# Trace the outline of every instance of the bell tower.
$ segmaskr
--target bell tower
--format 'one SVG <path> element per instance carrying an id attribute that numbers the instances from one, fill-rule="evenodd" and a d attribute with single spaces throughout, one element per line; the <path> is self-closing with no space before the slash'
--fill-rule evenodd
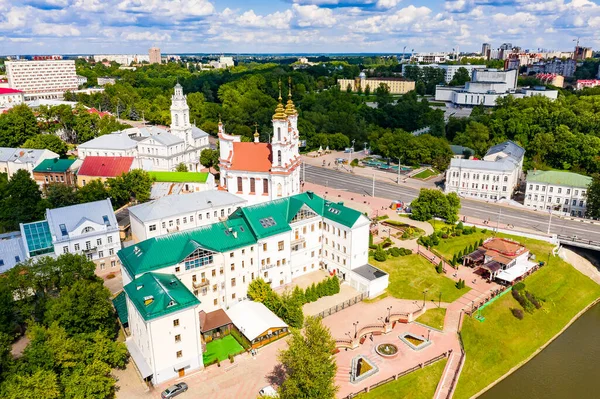
<path id="1" fill-rule="evenodd" d="M 171 133 L 185 141 L 185 146 L 193 145 L 192 134 L 192 128 L 189 121 L 189 107 L 187 103 L 187 97 L 183 94 L 183 90 L 181 85 L 177 83 L 174 89 L 174 94 L 172 97 L 172 102 L 170 110 L 171 112 Z"/>

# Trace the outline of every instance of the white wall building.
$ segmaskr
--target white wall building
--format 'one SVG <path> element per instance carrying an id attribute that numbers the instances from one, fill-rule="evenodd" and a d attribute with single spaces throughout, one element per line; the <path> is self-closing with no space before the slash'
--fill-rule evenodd
<path id="1" fill-rule="evenodd" d="M 38 61 L 5 61 L 6 73 L 10 88 L 16 89 L 24 92 L 25 100 L 33 100 L 38 98 L 61 99 L 65 91 L 73 91 L 78 89 L 78 81 L 76 73 L 74 60 L 42 60 Z"/>
<path id="2" fill-rule="evenodd" d="M 130 207 L 129 211 L 133 241 L 137 242 L 179 231 L 183 231 L 215 223 L 226 218 L 239 207 L 245 205 L 246 201 L 235 195 L 227 192 L 214 190 L 180 195 L 171 195 L 146 203 Z"/>
<path id="3" fill-rule="evenodd" d="M 52 159 L 59 158 L 59 155 L 49 150 L 30 149 L 22 148 L 16 148 L 0 147 L 0 173 L 7 173 L 9 178 L 19 170 L 23 169 L 28 171 L 31 177 L 33 178 L 33 170 L 42 162 L 47 159 Z"/>
<path id="4" fill-rule="evenodd" d="M 107 84 L 112 84 L 113 86 L 116 82 L 116 78 L 112 77 L 99 77 L 98 76 L 97 81 L 98 86 L 103 86 Z"/>
<path id="5" fill-rule="evenodd" d="M 22 236 L 17 232 L 9 232 L 11 233 L 0 234 L 0 273 L 4 273 L 26 259 Z"/>
<path id="6" fill-rule="evenodd" d="M 502 71 L 491 69 L 475 69 L 473 72 L 472 81 L 466 83 L 465 87 L 458 87 L 436 86 L 435 100 L 438 101 L 450 102 L 457 106 L 475 106 L 479 105 L 488 106 L 495 106 L 497 99 L 511 95 L 516 98 L 521 98 L 539 95 L 547 97 L 551 99 L 556 99 L 558 95 L 558 90 L 546 90 L 545 87 L 525 88 L 517 88 L 517 70 Z"/>
<path id="7" fill-rule="evenodd" d="M 507 141 L 490 148 L 482 160 L 462 159 L 453 158 L 446 173 L 445 193 L 454 192 L 464 197 L 488 200 L 510 199 L 521 178 L 524 155 L 524 149 L 511 141 Z"/>
<path id="8" fill-rule="evenodd" d="M 9 109 L 24 102 L 24 94 L 22 91 L 8 88 L 0 88 L 0 109 Z"/>
<path id="9" fill-rule="evenodd" d="M 177 84 L 172 98 L 171 113 L 171 128 L 167 130 L 154 126 L 132 128 L 106 135 L 100 136 L 78 146 L 78 158 L 83 159 L 87 156 L 134 156 L 140 163 L 144 169 L 158 171 L 172 171 L 181 163 L 185 164 L 190 171 L 198 171 L 202 168 L 199 159 L 202 150 L 209 147 L 208 133 L 189 123 L 189 107 L 181 86 Z"/>
<path id="10" fill-rule="evenodd" d="M 442 63 L 451 60 L 455 53 L 437 52 L 432 52 L 428 53 L 419 53 L 412 55 L 410 59 L 412 62 L 423 63 Z"/>
<path id="11" fill-rule="evenodd" d="M 105 200 L 46 210 L 46 220 L 19 225 L 24 240 L 25 250 L 27 258 L 43 255 L 51 255 L 58 256 L 65 253 L 72 253 L 83 254 L 96 264 L 96 273 L 101 276 L 111 273 L 120 273 L 120 264 L 117 253 L 121 247 L 119 235 L 119 228 L 109 197 Z"/>
<path id="12" fill-rule="evenodd" d="M 219 121 L 220 169 L 220 187 L 247 200 L 249 204 L 255 204 L 300 193 L 300 169 L 301 161 L 299 153 L 299 133 L 297 127 L 298 115 L 291 98 L 291 91 L 285 110 L 280 95 L 279 102 L 272 119 L 273 127 L 273 134 L 270 143 L 260 143 L 257 131 L 254 142 L 241 142 L 241 137 L 227 134 Z"/>
<path id="13" fill-rule="evenodd" d="M 586 193 L 592 181 L 591 177 L 585 176 L 571 172 L 559 171 L 529 171 L 527 174 L 524 205 L 533 209 L 552 211 L 559 212 L 560 214 L 581 217 L 585 216 L 587 201 Z"/>
<path id="14" fill-rule="evenodd" d="M 420 68 L 430 67 L 435 68 L 443 69 L 445 72 L 445 82 L 449 84 L 452 79 L 459 68 L 465 68 L 469 73 L 472 80 L 473 76 L 473 71 L 480 69 L 486 69 L 486 65 L 467 65 L 451 64 L 453 65 L 445 64 L 412 64 L 408 66 L 414 66 Z"/>
<path id="15" fill-rule="evenodd" d="M 132 63 L 136 64 L 144 62 L 150 62 L 150 58 L 149 54 L 102 54 L 98 55 L 94 55 L 93 58 L 95 62 L 101 62 L 106 61 L 111 62 L 115 62 L 119 64 L 128 66 Z"/>

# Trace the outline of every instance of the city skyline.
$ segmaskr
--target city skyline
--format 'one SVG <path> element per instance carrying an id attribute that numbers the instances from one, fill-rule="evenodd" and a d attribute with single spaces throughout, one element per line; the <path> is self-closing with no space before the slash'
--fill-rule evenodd
<path id="1" fill-rule="evenodd" d="M 545 1 L 513 0 L 297 0 L 252 1 L 230 0 L 177 0 L 169 1 L 147 0 L 0 0 L 0 36 L 3 40 L 1 54 L 94 53 L 146 53 L 151 46 L 159 46 L 163 54 L 188 52 L 201 53 L 225 52 L 262 53 L 380 52 L 425 51 L 449 51 L 455 48 L 465 51 L 479 52 L 484 41 L 496 48 L 506 41 L 530 50 L 541 48 L 567 50 L 573 48 L 578 37 L 582 46 L 598 47 L 600 40 L 594 31 L 600 24 L 600 4 L 587 0 L 549 0 Z"/>

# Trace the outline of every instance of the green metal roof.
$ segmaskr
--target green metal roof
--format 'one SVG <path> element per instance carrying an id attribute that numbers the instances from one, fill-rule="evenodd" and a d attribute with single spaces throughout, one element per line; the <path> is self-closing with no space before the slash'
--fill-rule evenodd
<path id="1" fill-rule="evenodd" d="M 127 284 L 124 288 L 126 294 L 146 321 L 153 319 L 194 306 L 198 305 L 200 302 L 178 278 L 171 274 L 147 273 Z"/>
<path id="2" fill-rule="evenodd" d="M 118 254 L 122 264 L 132 277 L 180 263 L 189 255 L 199 248 L 221 253 L 256 244 L 258 240 L 264 238 L 291 230 L 290 224 L 297 213 L 305 205 L 319 215 L 348 227 L 352 227 L 362 215 L 359 211 L 347 207 L 340 203 L 330 202 L 311 192 L 301 194 L 239 209 L 234 212 L 225 222 L 221 222 L 195 229 L 149 239 L 128 247 L 121 249 Z"/>
<path id="3" fill-rule="evenodd" d="M 563 171 L 529 171 L 527 174 L 527 183 L 541 183 L 559 185 L 580 188 L 586 188 L 592 183 L 592 178 L 587 176 L 582 175 L 575 173 Z"/>
<path id="4" fill-rule="evenodd" d="M 126 296 L 125 291 L 121 291 L 116 297 L 112 299 L 113 306 L 114 306 L 121 324 L 124 325 L 128 323 L 128 312 L 126 302 Z"/>
<path id="5" fill-rule="evenodd" d="M 56 158 L 54 159 L 47 159 L 41 162 L 37 167 L 33 169 L 33 172 L 66 172 L 71 166 L 75 161 L 75 159 L 60 159 Z"/>
<path id="6" fill-rule="evenodd" d="M 207 172 L 161 172 L 151 171 L 147 173 L 152 177 L 158 182 L 193 182 L 206 183 L 209 173 Z"/>

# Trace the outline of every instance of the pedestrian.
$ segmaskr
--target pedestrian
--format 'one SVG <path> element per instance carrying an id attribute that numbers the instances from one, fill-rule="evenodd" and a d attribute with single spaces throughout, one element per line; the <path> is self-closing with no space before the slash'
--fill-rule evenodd
<path id="1" fill-rule="evenodd" d="M 374 340 L 373 335 L 371 332 L 370 339 L 373 343 Z"/>

